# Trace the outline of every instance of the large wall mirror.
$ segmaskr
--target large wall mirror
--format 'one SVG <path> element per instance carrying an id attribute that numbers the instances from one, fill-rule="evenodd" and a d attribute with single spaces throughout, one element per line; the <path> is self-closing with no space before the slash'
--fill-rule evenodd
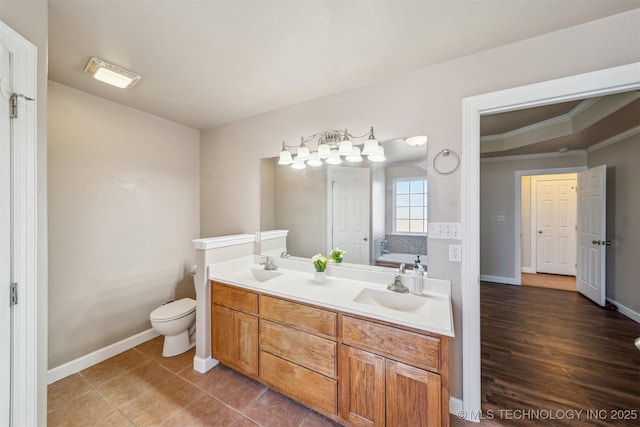
<path id="1" fill-rule="evenodd" d="M 377 164 L 366 159 L 358 163 L 343 162 L 338 166 L 325 165 L 297 170 L 287 165 L 278 165 L 278 157 L 261 159 L 261 230 L 288 229 L 287 250 L 292 256 L 309 258 L 318 253 L 326 254 L 335 246 L 345 250 L 344 263 L 396 267 L 402 262 L 411 267 L 419 254 L 421 263 L 426 267 L 427 261 L 427 221 L 428 217 L 427 144 L 416 146 L 410 145 L 402 138 L 382 142 L 386 160 Z"/>

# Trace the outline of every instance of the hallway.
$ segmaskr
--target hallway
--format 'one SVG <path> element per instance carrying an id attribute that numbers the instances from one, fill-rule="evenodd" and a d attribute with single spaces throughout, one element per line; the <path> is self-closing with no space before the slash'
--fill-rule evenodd
<path id="1" fill-rule="evenodd" d="M 554 425 L 561 426 L 584 425 L 606 426 L 617 425 L 638 425 L 640 414 L 640 353 L 634 345 L 634 339 L 640 335 L 640 325 L 619 313 L 606 311 L 578 293 L 531 287 L 522 287 L 481 282 L 482 396 L 483 414 L 491 413 L 495 416 L 494 423 L 505 425 Z M 506 410 L 542 409 L 565 414 L 570 410 L 584 410 L 579 418 L 536 421 L 511 418 L 499 420 L 500 414 L 516 415 Z M 599 412 L 595 415 L 587 416 L 590 410 Z M 619 414 L 622 420 L 612 419 Z"/>

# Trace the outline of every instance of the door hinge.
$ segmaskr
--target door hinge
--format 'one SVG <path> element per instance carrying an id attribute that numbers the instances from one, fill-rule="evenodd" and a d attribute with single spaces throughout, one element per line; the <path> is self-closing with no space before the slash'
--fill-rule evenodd
<path id="1" fill-rule="evenodd" d="M 12 93 L 9 100 L 10 106 L 10 116 L 8 116 L 12 119 L 18 117 L 18 98 L 20 97 L 26 100 L 27 101 L 34 101 L 35 99 L 22 94 L 16 93 Z"/>
<path id="2" fill-rule="evenodd" d="M 18 302 L 18 292 L 17 287 L 18 283 L 11 283 L 10 286 L 10 305 L 16 305 Z"/>

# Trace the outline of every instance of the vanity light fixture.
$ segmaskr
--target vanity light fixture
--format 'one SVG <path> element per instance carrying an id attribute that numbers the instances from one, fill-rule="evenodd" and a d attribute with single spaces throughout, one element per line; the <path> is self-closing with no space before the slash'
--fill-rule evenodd
<path id="1" fill-rule="evenodd" d="M 124 89 L 133 87 L 141 78 L 141 76 L 132 72 L 92 56 L 85 67 L 84 71 L 94 77 L 94 78 L 103 82 L 119 88 Z"/>
<path id="2" fill-rule="evenodd" d="M 412 146 L 420 146 L 426 144 L 428 139 L 426 135 L 416 135 L 418 136 L 413 136 L 405 139 L 406 143 Z"/>
<path id="3" fill-rule="evenodd" d="M 307 165 L 317 167 L 325 163 L 331 165 L 339 165 L 344 160 L 354 163 L 363 161 L 363 155 L 373 162 L 380 162 L 386 160 L 384 156 L 384 150 L 375 138 L 372 126 L 367 134 L 356 136 L 350 134 L 347 129 L 318 132 L 306 138 L 302 136 L 298 145 L 288 145 L 283 141 L 278 163 L 280 165 L 289 165 L 297 169 L 304 169 Z M 315 151 L 311 151 L 309 147 L 315 147 Z M 358 140 L 363 141 L 358 144 Z"/>

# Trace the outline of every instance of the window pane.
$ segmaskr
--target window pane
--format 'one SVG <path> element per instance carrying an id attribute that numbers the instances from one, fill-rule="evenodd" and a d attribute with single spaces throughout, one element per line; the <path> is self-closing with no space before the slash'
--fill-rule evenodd
<path id="1" fill-rule="evenodd" d="M 424 227 L 424 221 L 420 220 L 411 220 L 410 223 L 410 231 L 413 232 L 423 232 L 424 230 L 423 225 Z"/>
<path id="2" fill-rule="evenodd" d="M 422 207 L 411 207 L 410 210 L 410 218 L 413 219 L 424 219 L 423 212 L 424 212 L 424 208 Z"/>
<path id="3" fill-rule="evenodd" d="M 408 194 L 410 191 L 410 182 L 408 181 L 397 181 L 396 184 L 396 193 L 399 194 Z"/>
<path id="4" fill-rule="evenodd" d="M 424 206 L 424 195 L 422 194 L 411 194 L 410 197 L 410 205 L 413 206 Z"/>
<path id="5" fill-rule="evenodd" d="M 408 207 L 398 207 L 396 211 L 396 219 L 408 219 L 410 218 L 409 213 L 410 211 Z"/>
<path id="6" fill-rule="evenodd" d="M 410 192 L 413 193 L 424 193 L 424 181 L 420 180 L 421 181 L 410 181 Z"/>
<path id="7" fill-rule="evenodd" d="M 396 221 L 396 223 L 397 228 L 396 231 L 401 232 L 408 232 L 410 231 L 409 226 L 409 220 L 400 220 Z"/>
<path id="8" fill-rule="evenodd" d="M 410 196 L 408 195 L 398 195 L 396 201 L 396 205 L 399 206 L 409 206 Z"/>

